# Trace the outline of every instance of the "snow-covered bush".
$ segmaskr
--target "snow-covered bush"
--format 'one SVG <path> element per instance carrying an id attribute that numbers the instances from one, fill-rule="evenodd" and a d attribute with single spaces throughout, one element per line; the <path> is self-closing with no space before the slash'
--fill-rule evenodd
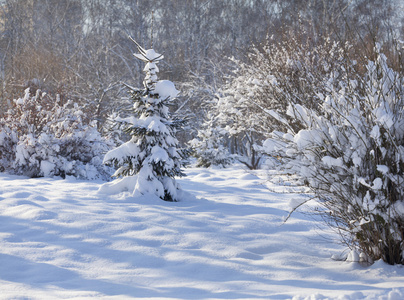
<path id="1" fill-rule="evenodd" d="M 283 123 L 275 120 L 268 115 L 269 111 L 274 110 L 284 111 L 290 101 L 297 103 L 310 103 L 310 108 L 315 108 L 318 104 L 319 100 L 316 94 L 316 88 L 322 81 L 324 76 L 333 65 L 341 63 L 342 56 L 335 43 L 327 39 L 313 46 L 309 41 L 303 45 L 297 37 L 292 37 L 286 42 L 276 42 L 270 38 L 265 45 L 252 48 L 246 61 L 238 60 L 233 60 L 237 68 L 234 72 L 230 81 L 224 87 L 215 109 L 217 115 L 218 123 L 223 129 L 231 140 L 229 147 L 231 153 L 238 154 L 240 160 L 250 168 L 255 168 L 259 166 L 261 161 L 261 155 L 257 148 L 273 129 L 285 128 Z M 288 126 L 293 126 L 293 120 L 288 120 L 292 122 Z"/>
<path id="2" fill-rule="evenodd" d="M 167 80 L 157 80 L 158 69 L 157 64 L 163 57 L 152 49 L 146 50 L 137 44 L 140 54 L 134 55 L 146 63 L 144 70 L 146 74 L 144 81 L 144 90 L 131 88 L 130 92 L 133 103 L 132 116 L 124 118 L 117 117 L 115 121 L 123 126 L 126 133 L 131 137 L 129 141 L 110 151 L 104 156 L 104 163 L 114 165 L 117 169 L 113 176 L 118 178 L 114 181 L 101 186 L 100 192 L 105 193 L 128 191 L 134 195 L 153 194 L 166 201 L 176 201 L 180 199 L 181 189 L 174 177 L 186 175 L 181 171 L 189 151 L 179 148 L 178 141 L 175 136 L 176 132 L 183 124 L 183 120 L 171 118 L 168 107 L 170 101 L 176 97 L 178 93 L 173 83 Z"/>
<path id="3" fill-rule="evenodd" d="M 256 78 L 261 76 L 259 67 L 240 61 L 234 61 L 238 68 L 235 72 L 231 81 L 223 87 L 222 94 L 213 110 L 217 116 L 216 119 L 216 126 L 210 130 L 216 130 L 217 126 L 221 127 L 220 132 L 227 138 L 222 140 L 222 146 L 226 147 L 233 154 L 243 163 L 251 169 L 255 169 L 259 166 L 261 158 L 259 153 L 255 149 L 256 145 L 260 143 L 268 130 L 265 124 L 266 118 L 262 118 L 262 113 L 259 107 L 253 103 L 258 103 L 258 99 L 254 99 L 258 95 L 254 92 L 261 89 L 259 80 Z"/>
<path id="4" fill-rule="evenodd" d="M 297 101 L 291 97 L 286 110 L 268 111 L 283 126 L 271 132 L 271 137 L 264 142 L 265 152 L 271 155 L 279 155 L 285 163 L 288 170 L 299 174 L 311 189 L 321 205 L 318 210 L 333 227 L 337 229 L 343 239 L 349 246 L 362 252 L 370 260 L 382 259 L 389 264 L 404 264 L 404 94 L 403 61 L 400 69 L 394 70 L 388 66 L 386 56 L 380 52 L 380 46 L 376 44 L 374 55 L 376 59 L 367 63 L 362 69 L 355 61 L 347 59 L 344 66 L 330 68 L 322 82 L 318 82 L 314 88 L 317 106 L 313 107 L 311 102 Z"/>
<path id="5" fill-rule="evenodd" d="M 24 97 L 14 101 L 12 108 L 6 112 L 4 117 L 0 119 L 0 170 L 31 177 L 54 176 L 74 176 L 89 179 L 101 178 L 106 179 L 109 171 L 102 163 L 102 156 L 112 145 L 100 135 L 95 126 L 77 104 L 70 102 L 61 105 L 59 97 L 55 99 L 39 90 L 32 96 L 28 88 Z"/>

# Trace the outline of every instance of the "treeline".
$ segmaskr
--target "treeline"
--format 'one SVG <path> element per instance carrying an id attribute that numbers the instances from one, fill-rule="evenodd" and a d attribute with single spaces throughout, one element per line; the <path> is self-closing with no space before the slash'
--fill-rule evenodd
<path id="1" fill-rule="evenodd" d="M 127 82 L 135 85 L 140 84 L 143 77 L 141 65 L 132 57 L 136 47 L 127 37 L 132 37 L 147 48 L 154 46 L 167 55 L 166 65 L 161 68 L 164 76 L 176 81 L 185 81 L 189 71 L 197 72 L 203 68 L 204 61 L 220 55 L 236 55 L 244 45 L 262 40 L 266 34 L 266 21 L 270 12 L 264 0 L 251 4 L 245 1 L 150 1 L 116 0 L 6 0 L 1 7 L 1 29 L 2 33 L 0 42 L 2 91 L 1 98 L 2 112 L 9 99 L 18 98 L 27 86 L 38 87 L 48 92 L 60 94 L 64 98 L 84 102 L 97 111 L 97 118 L 102 118 L 109 110 L 119 109 L 122 87 L 120 82 Z"/>
<path id="2" fill-rule="evenodd" d="M 321 37 L 328 36 L 344 39 L 354 31 L 364 38 L 376 35 L 385 40 L 403 29 L 396 5 L 400 3 L 389 0 L 327 1 L 267 0 L 203 0 L 136 0 L 6 0 L 1 3 L 0 20 L 1 25 L 0 50 L 0 64 L 2 87 L 0 98 L 0 115 L 7 110 L 9 101 L 19 98 L 27 87 L 38 88 L 51 94 L 59 94 L 62 100 L 70 99 L 82 104 L 95 114 L 94 118 L 99 120 L 98 128 L 103 127 L 106 116 L 113 111 L 119 111 L 124 103 L 125 94 L 121 83 L 126 82 L 136 86 L 140 85 L 143 77 L 141 65 L 132 56 L 136 46 L 127 38 L 132 37 L 146 48 L 153 46 L 166 55 L 166 63 L 161 68 L 161 76 L 182 85 L 184 103 L 178 103 L 181 113 L 202 116 L 204 96 L 200 94 L 202 86 L 216 87 L 220 85 L 231 69 L 231 64 L 225 63 L 227 58 L 233 56 L 242 60 L 253 44 L 258 45 L 271 37 L 274 41 L 287 40 L 290 34 L 298 34 L 303 39 L 309 38 L 316 44 Z"/>

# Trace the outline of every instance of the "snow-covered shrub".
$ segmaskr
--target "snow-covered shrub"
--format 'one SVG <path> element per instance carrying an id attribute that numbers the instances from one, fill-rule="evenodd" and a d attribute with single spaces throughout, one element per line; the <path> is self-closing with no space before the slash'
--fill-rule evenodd
<path id="1" fill-rule="evenodd" d="M 391 69 L 388 65 L 386 56 L 380 52 L 380 45 L 375 45 L 375 61 L 370 61 L 361 69 L 355 61 L 345 61 L 345 67 L 332 68 L 322 82 L 315 87 L 316 92 L 312 97 L 318 97 L 317 105 L 314 109 L 309 102 L 297 102 L 290 99 L 287 111 L 268 112 L 283 124 L 283 130 L 272 131 L 271 137 L 264 142 L 265 152 L 272 155 L 279 155 L 284 161 L 288 170 L 299 174 L 310 187 L 321 205 L 318 210 L 342 236 L 344 242 L 363 253 L 371 260 L 381 259 L 390 264 L 404 264 L 404 80 L 402 72 Z M 293 120 L 293 125 L 286 119 Z"/>
<path id="2" fill-rule="evenodd" d="M 221 127 L 220 132 L 227 137 L 222 140 L 222 145 L 228 148 L 231 153 L 237 156 L 239 160 L 251 169 L 255 169 L 259 166 L 260 160 L 260 154 L 256 152 L 255 146 L 261 142 L 268 130 L 265 124 L 265 118 L 262 118 L 262 114 L 260 108 L 254 104 L 257 99 L 253 99 L 257 96 L 253 91 L 261 89 L 257 78 L 261 70 L 257 66 L 238 61 L 234 63 L 238 65 L 238 69 L 233 76 L 232 80 L 223 88 L 222 94 L 214 108 L 216 116 L 216 125 Z M 210 130 L 217 130 L 215 127 Z"/>
<path id="3" fill-rule="evenodd" d="M 102 163 L 102 156 L 113 145 L 102 137 L 88 117 L 76 103 L 68 102 L 63 105 L 59 103 L 59 97 L 55 99 L 39 90 L 32 96 L 28 88 L 24 97 L 14 101 L 12 109 L 6 112 L 4 118 L 0 118 L 0 159 L 1 169 L 15 174 L 25 175 L 31 177 L 54 176 L 73 176 L 90 179 L 101 178 L 106 179 L 109 171 Z"/>
<path id="4" fill-rule="evenodd" d="M 175 98 L 179 93 L 172 82 L 167 80 L 157 80 L 158 69 L 157 64 L 163 57 L 152 49 L 146 50 L 137 44 L 140 54 L 134 55 L 146 63 L 144 70 L 146 74 L 144 81 L 144 90 L 131 88 L 130 92 L 133 103 L 132 116 L 124 118 L 117 117 L 115 121 L 123 126 L 126 133 L 130 136 L 130 140 L 107 153 L 104 158 L 104 163 L 114 165 L 117 169 L 113 176 L 118 178 L 111 183 L 106 183 L 101 187 L 100 192 L 107 193 L 128 191 L 134 195 L 153 194 L 166 201 L 176 201 L 180 199 L 181 189 L 174 176 L 185 176 L 181 169 L 189 152 L 178 147 L 178 141 L 175 136 L 176 132 L 183 124 L 183 120 L 171 118 L 168 106 L 171 100 Z"/>
<path id="5" fill-rule="evenodd" d="M 278 122 L 269 116 L 271 110 L 279 110 L 284 111 L 290 101 L 297 103 L 310 103 L 311 108 L 318 106 L 319 99 L 316 94 L 316 88 L 330 68 L 335 64 L 341 63 L 342 56 L 338 49 L 337 44 L 327 39 L 314 46 L 308 43 L 303 45 L 296 37 L 292 37 L 286 42 L 276 42 L 270 39 L 267 44 L 260 47 L 253 47 L 246 61 L 233 60 L 237 68 L 228 84 L 224 87 L 215 109 L 217 116 L 218 122 L 232 142 L 229 147 L 231 152 L 239 155 L 239 159 L 250 168 L 255 168 L 260 165 L 261 155 L 257 148 L 273 129 L 285 128 L 282 122 Z M 292 119 L 288 126 L 294 126 Z"/>

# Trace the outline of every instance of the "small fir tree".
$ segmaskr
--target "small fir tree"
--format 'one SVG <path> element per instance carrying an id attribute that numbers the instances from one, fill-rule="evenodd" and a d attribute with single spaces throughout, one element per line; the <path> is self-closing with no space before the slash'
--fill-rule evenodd
<path id="1" fill-rule="evenodd" d="M 184 165 L 185 159 L 188 155 L 187 150 L 178 148 L 178 141 L 175 135 L 177 130 L 184 124 L 184 120 L 174 119 L 170 117 L 168 106 L 170 101 L 177 96 L 178 92 L 172 82 L 167 80 L 157 80 L 158 62 L 163 59 L 163 55 L 157 53 L 152 49 L 146 50 L 136 43 L 139 53 L 133 55 L 146 63 L 144 70 L 146 74 L 144 81 L 144 90 L 128 87 L 133 105 L 132 110 L 133 116 L 126 118 L 115 118 L 115 122 L 124 128 L 124 132 L 132 137 L 129 141 L 105 154 L 104 164 L 113 164 L 117 169 L 113 176 L 118 178 L 114 182 L 105 184 L 100 190 L 104 192 L 129 191 L 135 196 L 149 193 L 154 194 L 166 201 L 178 201 L 180 197 L 180 188 L 174 177 L 185 175 L 181 169 Z"/>
<path id="2" fill-rule="evenodd" d="M 210 167 L 211 165 L 223 167 L 224 168 L 232 163 L 233 157 L 229 152 L 227 147 L 223 143 L 226 134 L 225 130 L 216 125 L 216 117 L 209 113 L 208 118 L 202 125 L 200 130 L 198 130 L 197 137 L 190 141 L 189 143 L 193 151 L 193 155 L 198 159 L 196 167 Z"/>

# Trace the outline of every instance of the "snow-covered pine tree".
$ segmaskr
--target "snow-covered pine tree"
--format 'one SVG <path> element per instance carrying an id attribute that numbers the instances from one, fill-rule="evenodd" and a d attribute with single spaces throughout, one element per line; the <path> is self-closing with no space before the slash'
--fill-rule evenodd
<path id="1" fill-rule="evenodd" d="M 217 117 L 210 113 L 208 113 L 207 118 L 198 131 L 197 137 L 190 141 L 189 143 L 193 150 L 193 154 L 197 159 L 197 167 L 210 167 L 211 165 L 223 167 L 223 168 L 231 164 L 233 160 L 233 156 L 229 152 L 227 147 L 222 143 L 226 138 L 226 131 L 216 124 Z"/>
<path id="2" fill-rule="evenodd" d="M 135 42 L 140 53 L 133 55 L 147 64 L 144 69 L 146 75 L 144 81 L 144 90 L 128 87 L 133 105 L 132 110 L 133 116 L 125 118 L 116 118 L 115 122 L 122 126 L 125 132 L 131 136 L 130 140 L 107 153 L 104 158 L 104 164 L 113 164 L 117 169 L 113 176 L 118 178 L 111 183 L 104 184 L 100 191 L 106 193 L 129 191 L 135 196 L 148 193 L 153 194 L 166 201 L 178 201 L 180 197 L 180 187 L 176 181 L 175 176 L 181 177 L 185 175 L 181 169 L 184 165 L 185 159 L 188 155 L 188 150 L 179 148 L 178 141 L 175 135 L 177 130 L 183 126 L 185 120 L 173 119 L 170 115 L 168 107 L 170 101 L 179 94 L 172 82 L 167 80 L 158 80 L 157 75 L 158 70 L 157 63 L 164 57 L 151 49 L 145 50 L 139 44 Z"/>

